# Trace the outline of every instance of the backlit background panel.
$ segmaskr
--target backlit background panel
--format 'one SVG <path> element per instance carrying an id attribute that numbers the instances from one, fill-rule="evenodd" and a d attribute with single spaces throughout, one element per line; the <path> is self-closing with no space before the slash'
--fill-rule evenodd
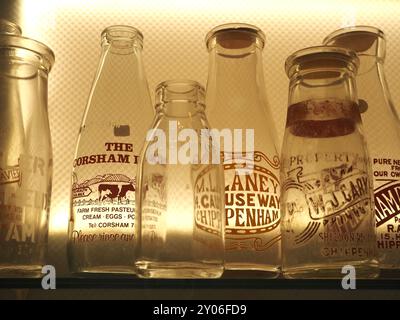
<path id="1" fill-rule="evenodd" d="M 205 34 L 216 25 L 229 22 L 243 22 L 257 25 L 266 33 L 267 39 L 264 55 L 264 69 L 268 96 L 272 113 L 278 131 L 279 145 L 282 139 L 287 103 L 288 81 L 283 68 L 286 57 L 295 51 L 307 46 L 318 45 L 327 34 L 340 27 L 354 25 L 371 25 L 381 28 L 387 34 L 387 51 L 386 72 L 394 102 L 400 105 L 400 67 L 398 63 L 400 56 L 400 2 L 379 0 L 327 1 L 304 0 L 300 1 L 238 0 L 169 1 L 157 0 L 138 1 L 132 0 L 99 0 L 95 1 L 75 0 L 43 1 L 27 0 L 23 2 L 4 0 L 4 7 L 8 6 L 10 10 L 1 9 L 1 15 L 17 21 L 22 25 L 24 35 L 44 42 L 55 51 L 56 63 L 50 75 L 49 88 L 49 108 L 54 154 L 54 171 L 50 233 L 49 263 L 55 264 L 59 273 L 66 273 L 66 235 L 68 224 L 70 174 L 77 134 L 91 85 L 100 55 L 100 33 L 107 26 L 113 24 L 127 24 L 137 27 L 144 35 L 144 62 L 152 95 L 156 84 L 166 79 L 179 78 L 190 78 L 206 84 L 208 57 L 204 42 Z"/>

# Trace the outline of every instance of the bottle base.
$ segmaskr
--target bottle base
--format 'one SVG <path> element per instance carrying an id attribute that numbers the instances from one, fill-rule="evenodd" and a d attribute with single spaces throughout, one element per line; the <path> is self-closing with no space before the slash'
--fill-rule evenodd
<path id="1" fill-rule="evenodd" d="M 252 264 L 230 263 L 225 264 L 225 269 L 224 278 L 256 278 L 273 279 L 278 278 L 281 272 L 279 266 L 266 265 L 258 264 Z"/>
<path id="2" fill-rule="evenodd" d="M 177 279 L 185 279 L 208 278 L 219 278 L 222 276 L 224 269 L 222 265 L 218 264 L 195 263 L 179 262 L 163 262 L 143 261 L 139 261 L 136 263 L 137 271 L 137 275 L 142 278 L 154 278 Z"/>
<path id="3" fill-rule="evenodd" d="M 376 279 L 379 275 L 379 268 L 377 264 L 355 264 L 350 262 L 346 264 L 324 266 L 309 266 L 289 268 L 283 268 L 283 274 L 284 278 L 289 279 L 341 279 L 346 275 L 348 271 L 341 272 L 344 265 L 354 266 L 356 273 L 356 279 Z"/>
<path id="4" fill-rule="evenodd" d="M 0 278 L 40 278 L 43 276 L 42 271 L 42 265 L 0 265 Z"/>
<path id="5" fill-rule="evenodd" d="M 95 275 L 99 274 L 104 275 L 104 274 L 117 275 L 123 274 L 124 275 L 135 275 L 136 271 L 135 267 L 127 266 L 85 266 L 87 267 L 83 267 L 76 269 L 76 268 L 70 271 L 77 275 L 81 275 L 88 276 L 92 274 Z"/>

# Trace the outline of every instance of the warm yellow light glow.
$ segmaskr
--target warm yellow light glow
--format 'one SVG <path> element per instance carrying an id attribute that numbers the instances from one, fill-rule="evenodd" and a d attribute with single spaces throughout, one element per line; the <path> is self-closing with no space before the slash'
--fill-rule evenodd
<path id="1" fill-rule="evenodd" d="M 35 1 L 27 0 L 23 2 L 23 8 L 21 25 L 24 36 L 26 36 L 44 41 L 43 36 L 47 34 L 47 30 L 55 29 L 56 23 L 56 11 L 58 7 L 58 1 L 50 1 L 46 0 L 42 1 Z"/>
<path id="2" fill-rule="evenodd" d="M 342 22 L 340 27 L 344 27 L 355 26 L 357 23 L 357 9 L 355 5 L 350 3 L 344 5 L 343 10 L 342 18 Z"/>
<path id="3" fill-rule="evenodd" d="M 358 17 L 362 17 L 366 14 L 378 11 L 382 13 L 390 15 L 399 10 L 399 2 L 392 0 L 330 0 L 326 1 L 312 0 L 295 1 L 291 0 L 250 0 L 246 1 L 240 0 L 205 0 L 201 1 L 185 0 L 106 0 L 43 0 L 39 1 L 33 0 L 24 0 L 22 26 L 28 36 L 41 39 L 49 30 L 56 30 L 58 16 L 68 11 L 92 12 L 94 16 L 98 12 L 105 13 L 109 11 L 110 15 L 123 11 L 132 10 L 143 15 L 162 14 L 168 19 L 169 15 L 174 14 L 180 15 L 180 19 L 184 18 L 193 19 L 193 14 L 200 18 L 221 15 L 225 17 L 232 15 L 237 20 L 238 14 L 242 15 L 244 20 L 250 16 L 265 12 L 266 19 L 302 18 L 303 13 L 313 13 L 321 15 L 332 14 L 341 16 L 341 27 L 355 25 Z"/>
<path id="4" fill-rule="evenodd" d="M 298 14 L 302 12 L 318 11 L 329 12 L 343 12 L 346 20 L 349 16 L 353 16 L 355 11 L 373 10 L 386 11 L 390 14 L 395 7 L 398 8 L 398 2 L 394 0 L 330 0 L 326 1 L 314 0 L 304 0 L 300 1 L 286 0 L 250 0 L 246 1 L 240 0 L 205 0 L 201 1 L 187 0 L 117 0 L 43 0 L 39 1 L 33 0 L 25 0 L 24 5 L 24 20 L 27 26 L 32 27 L 36 24 L 51 23 L 55 21 L 55 14 L 65 9 L 72 9 L 86 11 L 108 11 L 113 12 L 133 9 L 147 11 L 160 11 L 171 12 L 190 11 L 200 14 L 205 11 L 208 12 L 224 12 L 225 15 L 230 12 L 243 13 L 254 12 L 265 12 L 266 15 L 271 15 L 278 11 L 284 10 L 288 14 Z M 43 22 L 43 18 L 48 21 Z"/>
<path id="5" fill-rule="evenodd" d="M 71 165 L 66 160 L 72 153 L 73 146 L 60 139 L 76 134 L 90 84 L 80 73 L 93 74 L 99 52 L 91 52 L 93 42 L 98 45 L 98 38 L 92 38 L 95 32 L 101 33 L 101 23 L 129 23 L 143 29 L 146 39 L 146 53 L 151 60 L 146 61 L 146 72 L 151 84 L 167 77 L 188 77 L 198 78 L 206 74 L 207 63 L 203 40 L 206 32 L 216 24 L 239 21 L 258 25 L 266 32 L 269 43 L 267 50 L 269 72 L 273 71 L 274 77 L 267 85 L 275 85 L 269 94 L 270 101 L 281 108 L 273 108 L 274 112 L 284 114 L 287 91 L 287 79 L 283 71 L 284 58 L 295 50 L 304 46 L 320 44 L 324 36 L 337 28 L 359 24 L 372 24 L 381 27 L 389 26 L 388 32 L 393 50 L 390 57 L 395 57 L 397 45 L 396 32 L 390 34 L 390 22 L 394 32 L 398 23 L 391 22 L 400 12 L 400 1 L 391 0 L 241 0 L 51 0 L 24 0 L 21 25 L 24 35 L 38 40 L 50 45 L 56 54 L 56 67 L 51 74 L 51 86 L 49 91 L 51 116 L 57 117 L 66 113 L 76 113 L 77 122 L 68 126 L 56 126 L 52 118 L 54 145 L 61 146 L 53 156 L 58 168 Z M 50 232 L 65 233 L 68 227 L 70 179 L 65 179 L 66 182 L 53 189 L 52 209 L 50 223 Z M 193 222 L 185 217 L 189 217 L 182 208 L 176 207 L 176 214 L 171 215 L 167 223 L 181 230 L 188 229 Z M 68 91 L 71 82 L 80 84 L 70 88 L 79 89 L 79 92 Z M 80 33 L 89 30 L 91 34 L 80 38 Z M 298 40 L 292 44 L 287 38 Z M 161 50 L 156 48 L 163 41 Z M 84 68 L 77 72 L 74 68 Z M 306 29 L 310 32 L 305 37 Z M 323 24 L 326 17 L 327 25 Z M 88 66 L 93 69 L 83 69 Z M 334 19 L 327 19 L 333 15 Z M 197 41 L 190 41 L 195 37 Z"/>
<path id="6" fill-rule="evenodd" d="M 50 218 L 49 225 L 49 229 L 51 233 L 60 234 L 64 234 L 67 232 L 68 228 L 69 207 L 68 203 L 60 203 L 58 204 L 54 204 L 54 206 L 52 206 L 52 212 Z"/>

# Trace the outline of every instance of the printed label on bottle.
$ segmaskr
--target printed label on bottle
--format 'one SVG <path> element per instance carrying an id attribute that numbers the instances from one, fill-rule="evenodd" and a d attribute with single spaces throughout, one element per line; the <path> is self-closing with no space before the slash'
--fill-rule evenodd
<path id="1" fill-rule="evenodd" d="M 41 157 L 25 154 L 21 154 L 17 164 L 12 166 L 6 166 L 2 165 L 0 169 L 0 262 L 10 263 L 27 264 L 31 263 L 32 255 L 36 253 L 35 258 L 39 261 L 42 257 L 44 253 L 43 249 L 47 235 L 47 225 L 49 198 L 47 191 L 48 175 L 48 164 Z"/>
<path id="2" fill-rule="evenodd" d="M 375 190 L 375 206 L 376 226 L 378 230 L 377 241 L 377 247 L 381 250 L 385 250 L 400 249 L 400 219 L 399 215 L 400 211 L 400 182 L 394 181 L 396 182 L 390 182 L 380 187 Z"/>
<path id="3" fill-rule="evenodd" d="M 129 242 L 135 240 L 134 232 L 136 179 L 126 174 L 128 170 L 134 174 L 138 160 L 138 156 L 134 154 L 133 144 L 116 141 L 104 142 L 102 152 L 82 155 L 77 156 L 73 163 L 74 168 L 72 190 L 72 209 L 74 221 L 73 229 L 70 233 L 70 237 L 73 244 L 92 242 Z M 114 136 L 124 136 L 130 133 L 130 126 L 113 126 Z M 103 173 L 90 177 L 90 172 L 99 172 Z M 80 173 L 89 178 L 79 180 Z M 108 169 L 112 172 L 103 172 Z"/>
<path id="4" fill-rule="evenodd" d="M 75 220 L 75 230 L 72 231 L 72 240 L 77 242 L 86 241 L 134 241 L 133 231 L 135 214 L 135 195 L 136 181 L 123 174 L 113 174 L 111 173 L 97 176 L 91 179 L 81 182 L 74 182 L 72 186 L 72 203 Z M 85 236 L 86 232 L 92 235 L 89 237 Z"/>
<path id="5" fill-rule="evenodd" d="M 320 256 L 329 257 L 335 257 L 354 256 L 367 258 L 374 254 L 369 242 L 374 234 L 370 224 L 362 224 L 371 218 L 371 195 L 368 174 L 363 170 L 366 162 L 356 155 L 352 155 L 345 153 L 316 153 L 307 155 L 291 156 L 289 162 L 292 166 L 285 167 L 286 179 L 283 186 L 286 196 L 284 229 L 292 247 L 297 247 L 319 241 L 321 248 Z M 313 162 L 317 165 L 320 161 L 327 162 L 338 162 L 342 163 L 330 167 L 326 167 L 317 172 L 306 172 L 307 166 L 297 164 L 305 162 L 309 163 Z"/>
<path id="6" fill-rule="evenodd" d="M 98 154 L 93 154 L 80 156 L 75 159 L 73 163 L 74 168 L 83 166 L 99 164 L 138 164 L 138 160 L 139 156 L 137 155 L 122 153 L 100 153 Z M 110 152 L 110 151 L 133 152 L 133 144 L 126 143 L 112 142 L 105 142 L 105 151 Z"/>
<path id="7" fill-rule="evenodd" d="M 194 199 L 195 213 L 194 222 L 195 222 L 193 238 L 199 246 L 209 249 L 209 254 L 213 249 L 216 252 L 223 252 L 222 224 L 223 206 L 222 190 L 223 186 L 218 184 L 220 173 L 217 166 L 207 166 L 199 172 L 195 180 L 194 187 Z"/>
<path id="8" fill-rule="evenodd" d="M 243 175 L 239 175 L 236 169 L 243 166 L 243 161 L 239 161 L 243 154 L 228 153 L 224 153 L 225 192 L 226 236 L 226 250 L 255 250 L 259 251 L 266 250 L 280 240 L 280 233 L 271 237 L 268 234 L 279 227 L 280 221 L 280 213 L 279 202 L 280 186 L 278 178 L 275 173 L 279 168 L 279 160 L 277 156 L 271 161 L 265 154 L 259 151 L 254 151 L 254 168 L 252 173 Z"/>
<path id="9" fill-rule="evenodd" d="M 166 213 L 167 207 L 166 202 L 167 198 L 166 181 L 166 177 L 162 174 L 154 173 L 149 176 L 149 180 L 143 182 L 142 198 L 143 200 L 141 217 L 142 215 L 142 238 L 144 246 L 148 244 L 154 247 L 158 246 L 162 248 L 166 238 Z"/>
<path id="10" fill-rule="evenodd" d="M 14 165 L 16 166 L 12 166 L 4 168 L 0 168 L 0 185 L 11 183 L 20 182 L 20 178 L 21 174 L 20 170 L 19 165 Z"/>
<path id="11" fill-rule="evenodd" d="M 377 246 L 379 250 L 389 250 L 400 249 L 400 219 L 399 215 L 400 211 L 400 159 L 394 159 L 386 157 L 375 157 L 372 159 L 374 180 L 375 188 L 374 192 L 375 198 L 375 212 L 377 232 Z M 393 261 L 400 259 L 396 257 L 387 257 L 386 261 L 392 260 Z"/>
<path id="12" fill-rule="evenodd" d="M 195 223 L 197 228 L 212 234 L 221 235 L 221 202 L 222 200 L 218 188 L 216 179 L 218 174 L 217 170 L 213 166 L 208 166 L 199 174 L 195 182 L 195 191 L 194 195 L 195 211 Z"/>

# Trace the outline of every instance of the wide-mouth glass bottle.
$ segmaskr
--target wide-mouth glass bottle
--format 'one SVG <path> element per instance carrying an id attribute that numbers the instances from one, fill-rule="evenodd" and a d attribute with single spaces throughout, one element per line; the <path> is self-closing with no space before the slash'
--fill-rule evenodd
<path id="1" fill-rule="evenodd" d="M 324 44 L 344 47 L 355 51 L 360 61 L 360 67 L 356 79 L 362 119 L 371 158 L 374 179 L 375 213 L 377 233 L 377 245 L 379 257 L 380 267 L 390 272 L 384 273 L 399 276 L 400 258 L 400 243 L 399 239 L 400 225 L 399 215 L 400 211 L 400 200 L 398 193 L 400 186 L 400 122 L 397 110 L 392 102 L 384 70 L 384 64 L 386 53 L 386 40 L 383 31 L 375 27 L 369 26 L 356 26 L 339 29 L 333 32 L 324 39 Z"/>
<path id="2" fill-rule="evenodd" d="M 281 168 L 282 252 L 284 276 L 290 278 L 343 278 L 342 268 L 348 265 L 355 268 L 357 278 L 372 278 L 378 276 L 378 271 L 376 258 L 371 169 L 358 106 L 355 78 L 359 61 L 355 53 L 343 48 L 321 46 L 308 48 L 296 52 L 286 60 L 286 72 L 290 80 L 289 89 L 289 103 L 284 139 L 281 156 Z"/>
<path id="3" fill-rule="evenodd" d="M 279 170 L 279 160 L 275 140 L 275 130 L 269 107 L 265 89 L 262 54 L 265 44 L 265 33 L 259 28 L 250 24 L 238 23 L 231 23 L 215 27 L 206 35 L 206 43 L 209 54 L 209 66 L 206 99 L 208 118 L 212 127 L 232 132 L 233 144 L 221 139 L 221 154 L 224 166 L 225 184 L 225 212 L 226 216 L 225 241 L 225 266 L 231 276 L 249 276 L 254 275 L 271 278 L 277 277 L 280 272 L 280 218 L 279 199 L 280 193 Z M 252 169 L 247 172 L 238 170 L 244 166 Z M 246 140 L 251 136 L 254 140 Z"/>
<path id="4" fill-rule="evenodd" d="M 47 247 L 52 171 L 52 152 L 47 105 L 48 75 L 54 63 L 54 53 L 45 45 L 32 39 L 21 36 L 21 28 L 14 23 L 4 20 L 0 20 L 0 118 L 2 123 L 0 127 L 0 277 L 40 277 L 42 268 L 45 263 Z"/>

